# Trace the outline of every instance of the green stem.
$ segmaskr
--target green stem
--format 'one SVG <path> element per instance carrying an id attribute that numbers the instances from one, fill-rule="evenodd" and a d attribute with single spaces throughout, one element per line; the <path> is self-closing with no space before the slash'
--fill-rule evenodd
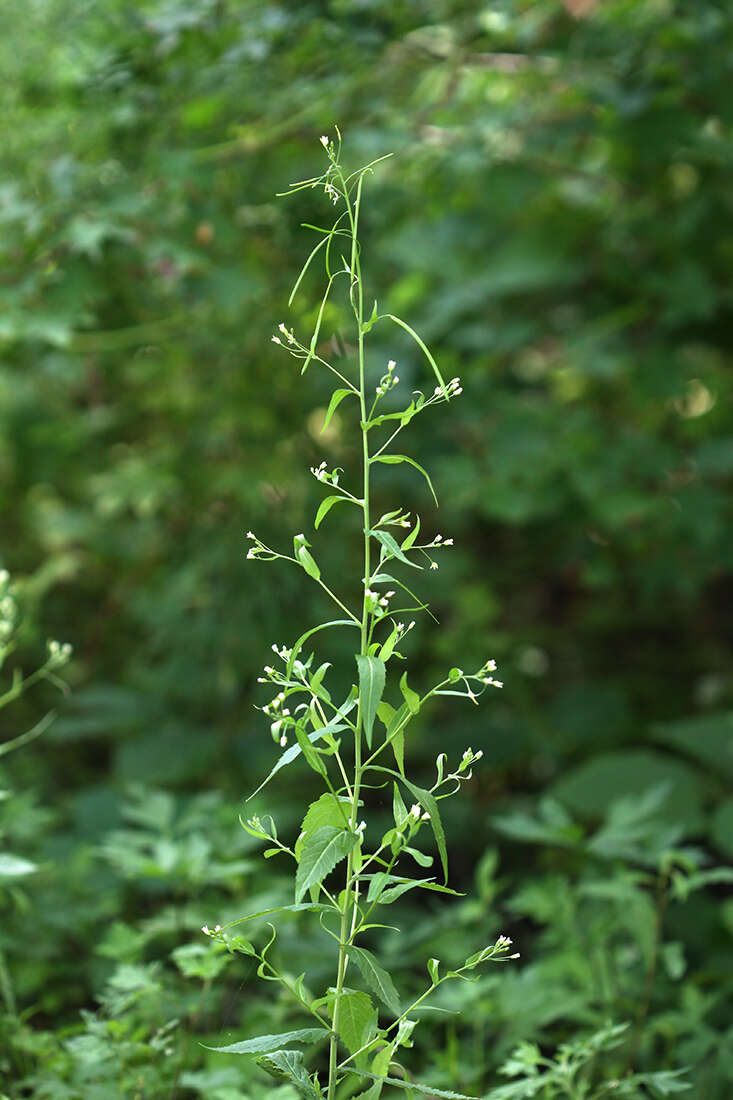
<path id="1" fill-rule="evenodd" d="M 17 1017 L 17 1008 L 12 984 L 9 972 L 2 952 L 0 952 L 0 995 L 5 1004 L 7 1013 L 12 1017 Z"/>
<path id="2" fill-rule="evenodd" d="M 359 189 L 356 207 L 352 210 L 345 181 L 340 172 L 352 235 L 351 268 L 352 291 L 350 296 L 353 304 L 358 333 L 359 394 L 361 418 L 363 476 L 364 557 L 360 655 L 365 656 L 368 648 L 369 616 L 366 593 L 370 574 L 370 466 L 366 407 L 363 317 L 363 286 L 357 244 L 358 207 Z M 348 947 L 353 937 L 358 917 L 358 882 L 354 886 L 352 899 L 351 892 L 354 875 L 354 859 L 352 851 L 347 858 L 346 886 L 341 916 L 339 953 L 329 1054 L 329 1072 L 327 1100 L 334 1100 L 337 1081 L 338 1053 L 338 1035 L 340 1008 L 349 956 Z M 350 825 L 356 830 L 362 772 L 361 751 L 362 711 L 360 698 L 358 708 L 355 734 L 354 777 Z M 353 303 L 353 285 L 355 279 L 357 284 L 357 301 Z"/>

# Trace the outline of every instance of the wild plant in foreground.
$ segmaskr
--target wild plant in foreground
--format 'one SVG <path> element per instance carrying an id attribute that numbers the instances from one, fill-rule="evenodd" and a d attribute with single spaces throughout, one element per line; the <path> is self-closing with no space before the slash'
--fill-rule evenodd
<path id="1" fill-rule="evenodd" d="M 267 843 L 266 858 L 282 853 L 294 861 L 294 903 L 268 913 L 310 911 L 318 915 L 324 934 L 333 941 L 334 984 L 314 1000 L 306 990 L 304 974 L 294 982 L 278 971 L 271 954 L 277 927 L 262 949 L 231 931 L 232 926 L 265 914 L 251 914 L 224 927 L 204 928 L 204 933 L 259 962 L 258 976 L 281 983 L 312 1023 L 278 1035 L 261 1035 L 215 1050 L 257 1056 L 258 1063 L 275 1078 L 290 1081 L 304 1100 L 333 1099 L 338 1084 L 364 1085 L 364 1100 L 378 1100 L 384 1084 L 441 1096 L 458 1096 L 399 1078 L 398 1050 L 409 1045 L 420 1007 L 440 985 L 455 978 L 467 979 L 481 963 L 509 958 L 510 940 L 504 936 L 470 955 L 458 969 L 442 972 L 438 959 L 427 961 L 429 983 L 419 997 L 405 1008 L 390 976 L 361 941 L 366 930 L 377 928 L 374 913 L 414 888 L 449 894 L 447 846 L 438 803 L 458 792 L 482 754 L 467 748 L 456 762 L 443 752 L 437 757 L 435 783 L 427 790 L 409 779 L 405 767 L 405 733 L 411 721 L 433 696 L 454 695 L 474 703 L 486 689 L 500 688 L 491 658 L 471 674 L 455 667 L 423 696 L 409 686 L 407 672 L 391 674 L 414 622 L 406 617 L 427 608 L 404 581 L 405 570 L 437 569 L 436 554 L 453 543 L 439 534 L 421 539 L 421 521 L 399 506 L 377 517 L 372 510 L 372 478 L 382 464 L 408 464 L 421 473 L 435 498 L 429 475 L 417 461 L 392 446 L 414 417 L 461 394 L 458 378 L 445 382 L 429 349 L 406 322 L 373 306 L 366 312 L 359 225 L 364 180 L 379 160 L 347 175 L 342 167 L 340 134 L 337 143 L 320 138 L 329 163 L 323 175 L 291 185 L 290 191 L 321 187 L 340 211 L 330 229 L 315 229 L 320 237 L 297 278 L 290 302 L 316 256 L 324 260 L 326 283 L 313 332 L 305 343 L 283 322 L 273 340 L 301 363 L 301 375 L 314 363 L 330 372 L 337 380 L 325 417 L 324 430 L 337 408 L 350 402 L 361 434 L 362 461 L 359 483 L 323 462 L 310 471 L 326 492 L 313 523 L 317 530 L 333 507 L 342 503 L 358 510 L 363 531 L 363 556 L 354 563 L 354 580 L 361 579 L 361 605 L 352 609 L 325 579 L 304 533 L 294 535 L 292 555 L 272 549 L 250 531 L 247 558 L 265 561 L 284 560 L 302 569 L 339 609 L 339 617 L 306 630 L 292 645 L 273 645 L 277 663 L 266 666 L 260 681 L 274 687 L 274 698 L 263 707 L 274 740 L 284 751 L 259 790 L 282 768 L 300 758 L 321 777 L 325 790 L 304 815 L 299 836 L 291 848 L 280 839 L 271 816 L 241 821 L 247 833 Z M 428 397 L 415 391 L 403 407 L 393 411 L 400 381 L 395 361 L 386 362 L 376 387 L 367 385 L 365 343 L 375 325 L 387 321 L 409 333 L 434 373 L 436 385 Z M 355 328 L 356 362 L 338 367 L 321 355 L 321 334 L 327 302 L 337 286 L 342 285 Z M 355 659 L 353 687 L 345 699 L 335 702 L 326 684 L 329 663 L 318 663 L 309 648 L 315 635 L 322 630 L 343 630 Z M 394 824 L 380 839 L 371 837 L 361 793 L 373 786 L 391 787 Z M 417 846 L 431 829 L 444 881 L 398 873 L 406 861 L 429 867 L 432 860 Z M 307 1071 L 303 1054 L 293 1046 L 328 1045 L 328 1077 L 323 1087 L 316 1072 Z M 395 682 L 396 706 L 386 700 L 388 679 Z"/>
<path id="2" fill-rule="evenodd" d="M 44 664 L 26 676 L 18 666 L 14 669 L 10 685 L 0 689 L 0 710 L 14 702 L 39 680 L 49 680 L 64 691 L 69 690 L 55 673 L 70 660 L 72 650 L 69 644 L 50 640 L 47 644 L 47 655 Z M 15 650 L 19 615 L 17 602 L 9 573 L 6 569 L 0 569 L 0 672 L 4 667 L 6 660 Z M 28 860 L 3 850 L 3 823 L 0 819 L 0 904 L 3 900 L 2 886 L 14 883 L 37 870 L 36 865 Z M 0 758 L 32 742 L 46 730 L 53 720 L 55 714 L 49 713 L 29 730 L 0 742 Z M 0 951 L 0 999 L 9 1015 L 16 1016 L 17 1008 L 9 971 L 2 953 Z M 10 797 L 11 791 L 2 791 L 3 798 Z"/>

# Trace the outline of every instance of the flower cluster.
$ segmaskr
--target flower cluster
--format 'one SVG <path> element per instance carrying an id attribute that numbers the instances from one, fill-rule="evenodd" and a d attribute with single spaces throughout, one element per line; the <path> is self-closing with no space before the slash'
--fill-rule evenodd
<path id="1" fill-rule="evenodd" d="M 343 469 L 339 467 L 335 468 L 331 471 L 327 470 L 327 461 L 323 460 L 318 467 L 310 467 L 310 471 L 319 482 L 332 485 L 338 488 L 340 474 L 343 473 Z"/>
<path id="2" fill-rule="evenodd" d="M 497 680 L 489 674 L 497 670 L 496 661 L 490 658 L 478 672 L 478 677 L 484 685 L 499 688 L 503 688 L 503 681 Z"/>
<path id="3" fill-rule="evenodd" d="M 378 398 L 383 396 L 391 389 L 399 383 L 399 376 L 394 373 L 397 363 L 393 360 L 389 360 L 387 367 L 387 373 L 383 375 L 378 386 L 376 388 L 376 394 Z"/>
<path id="4" fill-rule="evenodd" d="M 422 551 L 428 559 L 430 563 L 430 570 L 436 570 L 439 568 L 438 563 L 427 554 L 427 550 L 440 550 L 444 548 L 453 547 L 454 541 L 451 537 L 446 539 L 440 534 L 436 534 L 431 542 L 419 545 L 415 548 Z"/>
<path id="5" fill-rule="evenodd" d="M 54 640 L 50 640 L 47 644 L 47 668 L 59 668 L 68 663 L 71 657 L 73 651 L 70 643 L 60 643 Z"/>
<path id="6" fill-rule="evenodd" d="M 274 560 L 279 556 L 262 542 L 252 531 L 247 531 L 246 538 L 252 541 L 253 545 L 249 548 L 246 555 L 247 559 Z"/>
<path id="7" fill-rule="evenodd" d="M 452 397 L 460 395 L 463 391 L 458 377 L 455 377 L 448 382 L 446 386 L 437 386 L 434 391 L 433 398 L 442 398 L 447 401 Z"/>
<path id="8" fill-rule="evenodd" d="M 464 751 L 458 771 L 460 773 L 464 772 L 471 767 L 473 763 L 478 762 L 483 756 L 483 750 L 479 750 L 476 752 L 470 747 Z"/>
<path id="9" fill-rule="evenodd" d="M 296 345 L 300 347 L 292 329 L 288 329 L 282 321 L 278 326 L 278 330 L 282 334 L 289 345 Z M 273 342 L 284 347 L 283 341 L 280 337 L 274 335 L 270 338 Z"/>
<path id="10" fill-rule="evenodd" d="M 382 617 L 387 614 L 389 607 L 389 602 L 396 594 L 394 590 L 391 590 L 382 595 L 377 591 L 367 588 L 365 590 L 365 599 L 368 612 L 378 617 Z"/>

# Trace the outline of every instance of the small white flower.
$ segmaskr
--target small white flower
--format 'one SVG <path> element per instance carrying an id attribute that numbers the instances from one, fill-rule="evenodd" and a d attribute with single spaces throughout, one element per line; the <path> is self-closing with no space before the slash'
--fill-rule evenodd
<path id="1" fill-rule="evenodd" d="M 208 936 L 209 935 L 211 934 L 209 929 L 207 925 L 205 923 L 201 928 L 202 933 Z"/>
<path id="2" fill-rule="evenodd" d="M 280 345 L 283 343 L 282 342 L 278 336 L 274 335 L 271 337 L 271 341 L 276 344 Z"/>
<path id="3" fill-rule="evenodd" d="M 280 747 L 286 747 L 288 739 L 286 734 L 284 734 L 280 737 L 279 741 Z"/>
<path id="4" fill-rule="evenodd" d="M 329 143 L 329 139 L 327 135 L 321 135 L 320 139 L 320 143 L 322 144 L 324 148 L 328 148 Z"/>
<path id="5" fill-rule="evenodd" d="M 430 565 L 430 569 L 433 570 L 437 570 L 439 567 L 437 562 L 433 561 L 432 561 Z"/>
<path id="6" fill-rule="evenodd" d="M 419 819 L 421 812 L 421 807 L 417 804 L 413 804 L 411 807 L 409 812 L 410 816 L 416 819 Z"/>
<path id="7" fill-rule="evenodd" d="M 214 932 L 217 933 L 221 932 L 221 925 L 217 924 L 216 926 L 215 924 Z"/>

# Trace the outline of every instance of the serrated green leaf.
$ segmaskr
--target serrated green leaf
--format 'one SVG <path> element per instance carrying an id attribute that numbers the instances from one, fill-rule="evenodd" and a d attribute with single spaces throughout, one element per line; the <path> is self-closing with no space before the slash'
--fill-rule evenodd
<path id="1" fill-rule="evenodd" d="M 390 975 L 381 966 L 372 953 L 365 949 L 351 945 L 349 949 L 349 954 L 359 968 L 365 981 L 370 988 L 397 1017 L 401 1014 L 399 996 Z"/>
<path id="2" fill-rule="evenodd" d="M 371 748 L 374 719 L 384 691 L 386 672 L 384 662 L 378 658 L 358 655 L 356 659 L 359 675 L 359 688 L 362 723 L 368 747 Z"/>
<path id="3" fill-rule="evenodd" d="M 322 1095 L 321 1090 L 315 1087 L 304 1065 L 302 1053 L 298 1051 L 278 1050 L 269 1055 L 264 1055 L 256 1059 L 256 1064 L 275 1079 L 290 1081 L 302 1100 L 321 1100 Z"/>
<path id="4" fill-rule="evenodd" d="M 295 890 L 296 904 L 310 887 L 320 885 L 326 876 L 353 848 L 358 838 L 355 834 L 343 828 L 325 826 L 318 829 L 307 838 L 302 851 L 296 875 Z"/>
<path id="5" fill-rule="evenodd" d="M 293 1042 L 297 1043 L 312 1044 L 328 1037 L 329 1033 L 325 1028 L 306 1028 L 277 1034 L 263 1035 L 247 1040 L 221 1047 L 212 1047 L 201 1044 L 207 1049 L 221 1053 L 246 1054 L 267 1053 L 281 1050 L 284 1044 Z"/>
<path id="6" fill-rule="evenodd" d="M 364 1070 L 360 1070 L 347 1066 L 343 1066 L 344 1071 L 353 1074 L 409 1091 L 417 1092 L 423 1095 L 439 1097 L 443 1100 L 476 1100 L 466 1095 L 422 1084 L 411 1079 L 407 1080 L 389 1077 L 382 1077 Z"/>
<path id="7" fill-rule="evenodd" d="M 346 799 L 340 800 L 330 792 L 326 792 L 310 805 L 301 824 L 301 832 L 294 849 L 296 857 L 299 860 L 306 837 L 321 828 L 327 826 L 338 828 L 344 828 L 348 826 L 350 801 Z"/>
<path id="8" fill-rule="evenodd" d="M 338 1035 L 351 1055 L 360 1049 L 371 1036 L 365 1037 L 372 1028 L 376 1034 L 377 1014 L 371 999 L 367 993 L 348 989 L 343 991 L 340 1001 L 338 1017 Z M 328 999 L 329 1009 L 332 1019 L 335 1006 L 335 994 L 331 994 Z"/>
<path id="9" fill-rule="evenodd" d="M 417 462 L 408 456 L 392 454 L 386 455 L 377 455 L 372 458 L 370 462 L 377 462 L 385 464 L 396 464 L 405 463 L 410 465 L 417 469 L 423 476 L 426 480 L 436 505 L 438 505 L 438 500 L 431 480 L 426 470 Z"/>

